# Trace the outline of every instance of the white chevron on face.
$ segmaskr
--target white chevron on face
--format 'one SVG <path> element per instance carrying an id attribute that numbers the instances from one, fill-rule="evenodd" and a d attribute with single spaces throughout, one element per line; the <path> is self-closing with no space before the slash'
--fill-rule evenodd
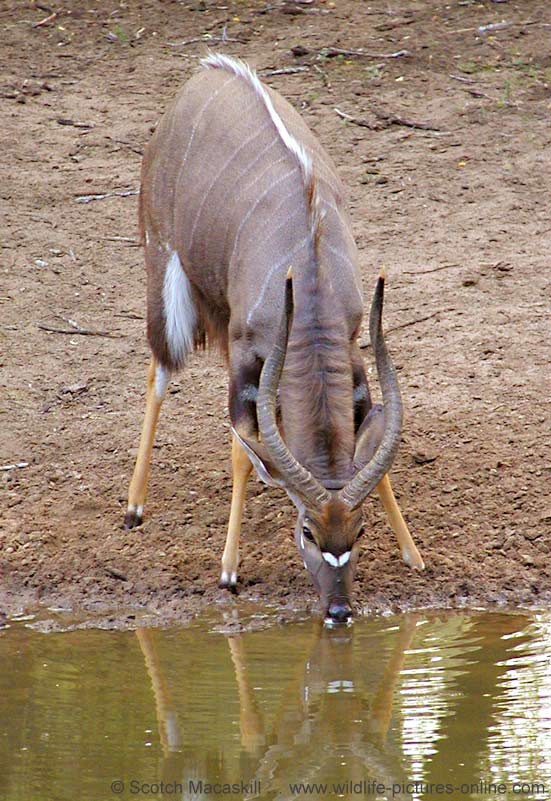
<path id="1" fill-rule="evenodd" d="M 347 564 L 352 552 L 348 551 L 344 553 L 339 557 L 336 557 L 329 552 L 323 552 L 322 555 L 325 561 L 330 565 L 335 568 L 342 567 Z"/>

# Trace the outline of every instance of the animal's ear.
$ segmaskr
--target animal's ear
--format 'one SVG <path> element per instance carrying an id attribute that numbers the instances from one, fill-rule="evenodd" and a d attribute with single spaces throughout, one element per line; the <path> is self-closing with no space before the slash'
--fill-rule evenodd
<path id="1" fill-rule="evenodd" d="M 355 472 L 364 467 L 374 456 L 381 442 L 384 432 L 384 407 L 380 404 L 375 404 L 370 410 L 364 419 L 357 432 L 354 459 L 354 468 Z"/>
<path id="2" fill-rule="evenodd" d="M 234 435 L 247 454 L 261 481 L 271 486 L 287 489 L 283 480 L 279 473 L 271 462 L 267 451 L 263 444 L 254 439 L 239 432 L 232 426 L 232 431 Z"/>

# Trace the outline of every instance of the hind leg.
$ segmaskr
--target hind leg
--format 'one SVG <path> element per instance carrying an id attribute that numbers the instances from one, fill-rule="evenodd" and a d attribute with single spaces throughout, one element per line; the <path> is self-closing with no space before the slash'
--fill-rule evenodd
<path id="1" fill-rule="evenodd" d="M 151 456 L 158 419 L 169 378 L 169 372 L 159 364 L 153 357 L 150 363 L 147 381 L 146 404 L 146 409 L 135 467 L 129 490 L 127 510 L 124 521 L 124 528 L 128 530 L 141 524 L 146 497 Z"/>
<path id="2" fill-rule="evenodd" d="M 234 428 L 245 440 L 257 438 L 256 405 L 257 388 L 262 364 L 256 357 L 251 360 L 250 354 L 240 352 L 239 347 L 234 345 L 231 351 L 230 368 L 229 407 L 231 421 Z M 232 440 L 232 493 L 230 513 L 225 548 L 223 554 L 220 587 L 236 592 L 237 571 L 239 560 L 239 544 L 243 511 L 245 501 L 246 487 L 252 468 L 250 458 L 235 433 Z"/>
<path id="3" fill-rule="evenodd" d="M 183 366 L 188 354 L 192 350 L 197 323 L 197 317 L 193 301 L 191 285 L 176 252 L 168 253 L 150 237 L 145 253 L 147 276 L 147 330 L 149 343 L 153 354 L 147 381 L 146 411 L 134 473 L 129 489 L 128 506 L 124 524 L 126 529 L 140 525 L 142 521 L 150 462 L 157 422 L 171 372 Z"/>
<path id="4" fill-rule="evenodd" d="M 222 569 L 220 583 L 220 587 L 235 592 L 237 581 L 237 571 L 239 560 L 239 544 L 243 511 L 245 501 L 246 485 L 252 469 L 252 465 L 247 454 L 235 436 L 233 436 L 232 445 L 232 495 L 229 521 L 225 547 L 222 559 Z"/>

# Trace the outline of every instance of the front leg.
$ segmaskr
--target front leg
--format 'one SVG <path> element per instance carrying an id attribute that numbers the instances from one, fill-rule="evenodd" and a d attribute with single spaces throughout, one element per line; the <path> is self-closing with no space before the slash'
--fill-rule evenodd
<path id="1" fill-rule="evenodd" d="M 377 487 L 378 494 L 382 502 L 390 524 L 398 540 L 404 562 L 410 567 L 422 570 L 425 566 L 422 558 L 413 540 L 399 508 L 392 489 L 389 478 L 387 474 L 380 482 Z"/>

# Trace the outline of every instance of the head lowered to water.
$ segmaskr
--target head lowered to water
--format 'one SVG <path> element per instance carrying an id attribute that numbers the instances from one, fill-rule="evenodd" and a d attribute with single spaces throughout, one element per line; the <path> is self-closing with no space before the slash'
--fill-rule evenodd
<path id="1" fill-rule="evenodd" d="M 227 359 L 229 375 L 229 408 L 232 425 L 233 489 L 227 539 L 222 561 L 221 586 L 236 590 L 241 521 L 247 481 L 253 464 L 262 480 L 285 490 L 297 508 L 296 542 L 304 562 L 318 588 L 326 616 L 337 623 L 348 619 L 352 611 L 352 583 L 363 529 L 361 503 L 377 487 L 406 561 L 416 568 L 424 565 L 395 502 L 387 475 L 399 444 L 402 412 L 396 375 L 382 337 L 383 277 L 378 280 L 370 316 L 370 333 L 384 404 L 372 404 L 357 339 L 363 312 L 358 259 L 342 186 L 331 159 L 297 113 L 280 95 L 263 85 L 247 64 L 216 53 L 204 60 L 202 69 L 184 86 L 160 122 L 143 158 L 140 209 L 147 273 L 148 337 L 152 352 L 144 426 L 125 517 L 127 527 L 141 524 L 155 427 L 171 371 L 182 368 L 191 350 L 208 342 L 218 344 Z"/>

